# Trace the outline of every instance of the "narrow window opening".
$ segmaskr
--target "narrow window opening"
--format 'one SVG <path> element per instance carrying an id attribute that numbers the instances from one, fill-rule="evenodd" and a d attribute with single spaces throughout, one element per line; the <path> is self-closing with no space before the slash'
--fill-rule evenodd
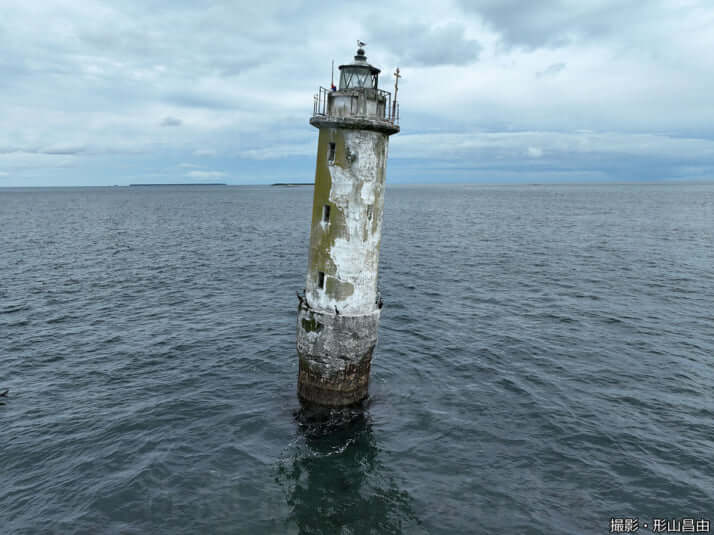
<path id="1" fill-rule="evenodd" d="M 330 206 L 326 204 L 326 205 L 323 206 L 322 220 L 323 222 L 328 223 L 330 219 Z"/>
<path id="2" fill-rule="evenodd" d="M 318 272 L 318 288 L 320 289 L 324 289 L 325 283 L 325 276 L 324 272 Z"/>
<path id="3" fill-rule="evenodd" d="M 332 164 L 333 162 L 334 164 L 336 147 L 335 143 L 329 143 L 328 159 L 328 163 Z"/>
<path id="4" fill-rule="evenodd" d="M 371 220 L 373 215 L 373 204 L 372 206 L 371 204 L 367 206 L 367 216 L 369 220 Z"/>

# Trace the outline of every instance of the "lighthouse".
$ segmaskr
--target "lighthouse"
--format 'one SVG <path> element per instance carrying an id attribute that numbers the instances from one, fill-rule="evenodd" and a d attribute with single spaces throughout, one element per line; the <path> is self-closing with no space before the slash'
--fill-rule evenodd
<path id="1" fill-rule="evenodd" d="M 398 106 L 389 92 L 378 88 L 379 69 L 368 63 L 362 43 L 358 42 L 359 47 L 352 63 L 340 65 L 339 87 L 320 88 L 314 99 L 314 108 L 310 123 L 319 130 L 307 274 L 304 295 L 299 296 L 297 319 L 297 350 L 299 358 L 298 395 L 304 401 L 331 407 L 351 405 L 367 397 L 371 361 L 376 342 L 382 302 L 377 290 L 378 268 L 389 136 L 398 132 Z"/>

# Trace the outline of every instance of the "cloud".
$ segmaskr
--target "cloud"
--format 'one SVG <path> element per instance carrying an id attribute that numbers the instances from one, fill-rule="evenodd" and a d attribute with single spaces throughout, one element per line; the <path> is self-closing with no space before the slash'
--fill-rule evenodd
<path id="1" fill-rule="evenodd" d="M 537 72 L 536 75 L 537 78 L 541 78 L 550 76 L 554 76 L 563 71 L 566 67 L 566 63 L 562 62 L 558 62 L 550 65 L 542 71 Z"/>
<path id="2" fill-rule="evenodd" d="M 201 157 L 212 156 L 216 156 L 217 152 L 215 149 L 209 149 L 203 148 L 201 149 L 197 149 L 193 151 L 193 155 L 196 156 Z"/>
<path id="3" fill-rule="evenodd" d="M 183 123 L 180 119 L 168 116 L 161 121 L 161 126 L 166 127 L 172 127 L 179 126 Z"/>
<path id="4" fill-rule="evenodd" d="M 241 157 L 249 159 L 263 160 L 267 160 L 285 158 L 293 156 L 313 156 L 315 153 L 315 142 L 307 142 L 299 144 L 295 143 L 287 144 L 272 145 L 267 147 L 263 147 L 244 150 L 239 153 Z"/>
<path id="5" fill-rule="evenodd" d="M 37 152 L 16 151 L 14 152 L 0 153 L 0 167 L 11 170 L 13 177 L 21 177 L 23 173 L 27 171 L 33 173 L 40 169 L 48 170 L 51 173 L 59 173 L 64 169 L 76 167 L 79 159 L 79 155 L 49 154 Z"/>
<path id="6" fill-rule="evenodd" d="M 539 158 L 543 156 L 543 151 L 541 148 L 535 147 L 528 147 L 527 151 L 527 155 L 532 158 Z"/>
<path id="7" fill-rule="evenodd" d="M 673 161 L 683 159 L 692 162 L 714 161 L 714 140 L 677 137 L 653 134 L 634 134 L 611 132 L 589 132 L 522 131 L 518 132 L 500 132 L 403 134 L 393 139 L 392 148 L 405 156 L 416 159 L 445 158 L 487 158 L 486 162 L 490 163 L 495 159 L 509 159 L 515 163 L 523 162 L 518 156 L 524 154 L 531 158 L 540 158 L 546 155 L 556 158 L 568 157 L 571 161 L 594 155 L 606 155 L 612 159 L 624 156 L 656 160 L 669 159 Z"/>
<path id="8" fill-rule="evenodd" d="M 406 66 L 466 65 L 478 60 L 482 48 L 478 41 L 465 37 L 465 26 L 457 22 L 451 22 L 435 25 L 419 22 L 400 23 L 396 21 L 382 17 L 373 17 L 365 24 L 369 30 L 369 40 L 387 48 L 395 55 L 397 63 Z"/>
<path id="9" fill-rule="evenodd" d="M 62 156 L 79 154 L 87 152 L 87 147 L 81 146 L 59 145 L 40 147 L 35 146 L 13 147 L 0 147 L 0 155 L 5 154 L 19 153 L 30 154 L 37 154 Z"/>
<path id="10" fill-rule="evenodd" d="M 382 87 L 391 91 L 393 68 L 400 65 L 404 77 L 400 83 L 401 133 L 390 139 L 389 175 L 410 180 L 417 165 L 425 173 L 436 165 L 457 172 L 537 172 L 563 176 L 624 178 L 642 169 L 680 175 L 705 176 L 714 166 L 714 109 L 711 105 L 711 89 L 714 85 L 714 56 L 700 53 L 714 47 L 714 34 L 706 22 L 714 20 L 714 6 L 704 1 L 640 3 L 633 0 L 543 0 L 441 0 L 380 2 L 364 0 L 356 13 L 353 3 L 336 0 L 329 5 L 329 24 L 322 5 L 305 2 L 218 0 L 209 6 L 157 0 L 149 7 L 137 0 L 111 4 L 94 0 L 78 3 L 48 0 L 39 4 L 11 2 L 0 18 L 0 87 L 3 97 L 0 103 L 0 168 L 8 173 L 2 184 L 75 184 L 128 183 L 133 178 L 161 172 L 170 181 L 171 171 L 217 173 L 185 162 L 211 163 L 234 181 L 253 181 L 260 176 L 311 177 L 318 133 L 308 124 L 314 91 L 330 81 L 330 59 L 338 65 L 352 61 L 356 38 L 367 40 L 369 61 L 382 68 Z M 435 180 L 449 177 L 447 172 L 432 175 Z"/>
<path id="11" fill-rule="evenodd" d="M 500 33 L 505 43 L 509 45 L 519 45 L 528 48 L 536 48 L 545 46 L 556 47 L 563 46 L 577 39 L 582 39 L 606 34 L 622 27 L 623 19 L 627 20 L 627 14 L 638 5 L 632 0 L 617 2 L 610 0 L 544 0 L 537 2 L 526 0 L 462 0 L 461 5 L 466 11 L 477 13 L 495 30 Z M 641 4 L 642 12 L 649 7 Z"/>
<path id="12" fill-rule="evenodd" d="M 203 92 L 202 91 L 189 91 L 171 92 L 162 97 L 166 102 L 177 106 L 191 108 L 204 108 L 222 110 L 239 108 L 240 103 L 237 99 L 222 95 L 211 94 L 209 91 Z"/>
<path id="13" fill-rule="evenodd" d="M 212 179 L 221 178 L 227 176 L 226 173 L 217 171 L 200 171 L 193 171 L 187 172 L 185 176 L 192 178 L 199 179 Z"/>
<path id="14" fill-rule="evenodd" d="M 44 154 L 53 155 L 73 155 L 82 153 L 86 151 L 86 147 L 76 146 L 66 146 L 58 145 L 54 146 L 45 148 L 36 151 Z"/>

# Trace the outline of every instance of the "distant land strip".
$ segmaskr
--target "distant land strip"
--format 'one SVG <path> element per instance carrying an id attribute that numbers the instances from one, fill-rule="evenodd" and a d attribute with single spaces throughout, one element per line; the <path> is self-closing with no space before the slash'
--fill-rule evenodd
<path id="1" fill-rule="evenodd" d="M 303 186 L 314 186 L 314 183 L 274 183 L 270 185 L 272 186 L 282 187 Z"/>
<path id="2" fill-rule="evenodd" d="M 145 187 L 152 186 L 150 187 L 161 186 L 226 186 L 226 183 L 138 183 L 136 184 L 130 184 L 129 187 Z"/>

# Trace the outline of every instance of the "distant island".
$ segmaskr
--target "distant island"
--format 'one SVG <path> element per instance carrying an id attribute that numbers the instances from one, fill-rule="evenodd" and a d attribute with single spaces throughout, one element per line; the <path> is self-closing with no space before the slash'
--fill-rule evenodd
<path id="1" fill-rule="evenodd" d="M 130 184 L 129 187 L 145 187 L 166 186 L 226 186 L 226 183 L 138 183 L 136 184 Z"/>
<path id="2" fill-rule="evenodd" d="M 284 187 L 303 186 L 314 186 L 314 183 L 274 183 L 270 186 L 277 187 Z"/>

